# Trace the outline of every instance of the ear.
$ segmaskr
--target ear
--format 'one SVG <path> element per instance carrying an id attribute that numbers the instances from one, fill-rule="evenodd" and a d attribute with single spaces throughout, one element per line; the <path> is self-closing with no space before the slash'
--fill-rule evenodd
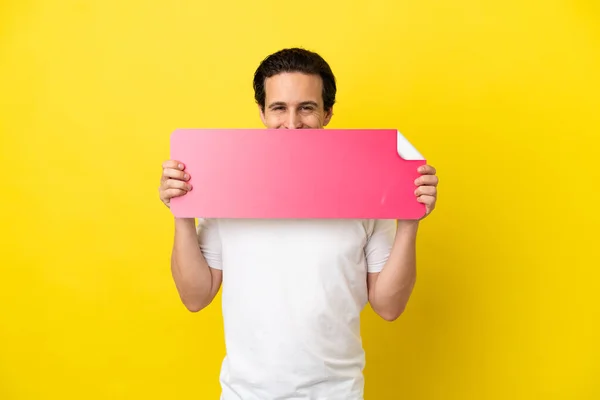
<path id="1" fill-rule="evenodd" d="M 264 110 L 259 103 L 258 107 L 260 116 L 260 118 L 262 122 L 265 127 L 267 126 L 266 121 L 265 112 L 264 114 Z"/>
<path id="2" fill-rule="evenodd" d="M 323 126 L 327 126 L 331 119 L 333 115 L 333 107 L 330 108 L 330 109 L 325 112 L 325 116 L 323 124 Z"/>

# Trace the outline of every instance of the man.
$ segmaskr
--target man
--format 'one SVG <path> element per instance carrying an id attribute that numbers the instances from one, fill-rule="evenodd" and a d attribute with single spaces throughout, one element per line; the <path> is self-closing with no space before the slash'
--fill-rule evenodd
<path id="1" fill-rule="evenodd" d="M 172 256 L 172 275 L 182 301 L 189 310 L 196 312 L 209 305 L 223 284 L 222 300 L 227 354 L 221 366 L 222 400 L 320 399 L 335 400 L 363 400 L 363 370 L 365 359 L 360 336 L 360 312 L 368 302 L 376 313 L 386 320 L 393 321 L 401 315 L 411 294 L 416 278 L 415 245 L 419 221 L 371 220 L 201 220 L 175 218 L 175 235 Z M 266 127 L 286 129 L 324 128 L 331 120 L 336 91 L 335 78 L 329 66 L 317 53 L 295 48 L 282 50 L 267 57 L 254 74 L 254 89 L 261 119 Z M 189 175 L 178 160 L 164 162 L 159 197 L 168 207 L 171 198 L 184 195 L 190 190 L 204 190 L 188 185 Z M 426 205 L 427 215 L 435 208 L 437 180 L 433 166 L 424 166 L 416 183 L 415 197 Z"/>

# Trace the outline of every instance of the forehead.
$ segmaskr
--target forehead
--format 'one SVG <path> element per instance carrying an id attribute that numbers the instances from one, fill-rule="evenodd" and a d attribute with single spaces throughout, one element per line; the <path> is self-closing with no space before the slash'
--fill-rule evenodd
<path id="1" fill-rule="evenodd" d="M 322 95 L 323 83 L 320 75 L 307 74 L 296 72 L 286 73 L 288 72 L 275 75 L 266 79 L 265 84 L 266 103 L 276 102 L 297 103 L 295 102 L 313 101 L 319 104 L 322 102 Z"/>

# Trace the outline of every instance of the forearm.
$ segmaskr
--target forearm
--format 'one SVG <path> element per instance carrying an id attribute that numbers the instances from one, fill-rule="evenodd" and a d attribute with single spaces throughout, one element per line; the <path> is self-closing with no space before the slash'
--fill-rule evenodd
<path id="1" fill-rule="evenodd" d="M 171 269 L 173 278 L 181 299 L 185 306 L 191 311 L 198 311 L 207 306 L 211 301 L 212 288 L 213 282 L 211 271 L 204 257 L 198 244 L 197 235 L 194 218 L 186 219 L 175 218 L 175 233 L 171 261 Z"/>
<path id="2" fill-rule="evenodd" d="M 399 317 L 405 309 L 416 282 L 416 240 L 419 221 L 398 221 L 397 231 L 390 255 L 383 269 L 379 274 L 373 285 L 369 290 L 369 300 L 373 309 L 381 316 L 387 320 L 393 320 Z"/>

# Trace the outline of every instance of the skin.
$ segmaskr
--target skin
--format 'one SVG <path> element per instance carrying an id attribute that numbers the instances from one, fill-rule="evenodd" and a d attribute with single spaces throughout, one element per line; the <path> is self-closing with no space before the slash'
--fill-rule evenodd
<path id="1" fill-rule="evenodd" d="M 322 96 L 322 81 L 319 76 L 299 73 L 281 73 L 265 80 L 266 99 L 264 109 L 258 106 L 260 117 L 265 127 L 271 129 L 321 129 L 328 125 L 333 115 L 333 110 L 324 108 Z M 416 241 L 418 228 L 420 221 L 410 220 L 398 220 L 396 236 L 390 256 L 382 271 L 378 273 L 370 273 L 366 276 L 369 293 L 369 302 L 374 311 L 384 319 L 390 321 L 397 319 L 404 311 L 416 282 Z M 194 219 L 175 218 L 175 235 L 172 254 L 171 269 L 176 286 L 182 301 L 189 310 L 195 312 L 204 308 L 211 303 L 218 291 L 222 282 L 222 272 L 209 267 L 198 246 Z M 184 195 L 194 189 L 188 184 L 189 176 L 185 170 L 185 165 L 177 160 L 169 160 L 164 163 L 159 190 L 160 199 L 168 208 L 171 198 Z M 417 201 L 426 205 L 426 217 L 434 210 L 436 204 L 438 180 L 435 167 L 428 165 L 419 168 L 420 177 L 415 181 Z"/>
<path id="2" fill-rule="evenodd" d="M 273 129 L 322 129 L 330 122 L 332 115 L 332 110 L 325 110 L 322 97 L 322 80 L 318 76 L 299 73 L 282 73 L 265 80 L 265 106 L 264 110 L 259 106 L 260 117 L 266 128 Z"/>

